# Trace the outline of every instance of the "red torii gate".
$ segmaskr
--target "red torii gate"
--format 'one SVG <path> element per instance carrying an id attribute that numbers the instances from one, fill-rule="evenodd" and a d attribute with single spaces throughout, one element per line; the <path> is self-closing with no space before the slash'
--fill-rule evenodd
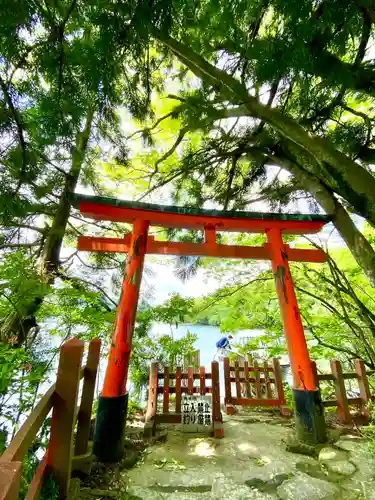
<path id="1" fill-rule="evenodd" d="M 305 441 L 320 442 L 325 441 L 325 429 L 323 411 L 319 391 L 316 387 L 289 267 L 288 261 L 323 262 L 327 259 L 323 251 L 315 249 L 294 249 L 283 243 L 282 234 L 307 234 L 316 233 L 330 220 L 329 216 L 315 215 L 217 211 L 159 205 L 124 201 L 108 198 L 81 195 L 75 194 L 74 202 L 84 216 L 100 220 L 107 220 L 133 224 L 133 231 L 122 238 L 113 238 L 82 236 L 78 238 L 78 250 L 128 253 L 127 262 L 120 300 L 118 306 L 103 389 L 99 400 L 94 443 L 94 453 L 103 460 L 114 460 L 121 457 L 127 407 L 126 383 L 137 305 L 145 254 L 206 256 L 228 258 L 271 260 L 293 375 L 297 429 L 299 437 Z M 190 243 L 158 241 L 147 234 L 150 226 L 169 228 L 185 228 L 204 231 L 204 243 Z M 216 231 L 231 232 L 265 233 L 268 242 L 262 246 L 229 246 L 216 243 Z"/>

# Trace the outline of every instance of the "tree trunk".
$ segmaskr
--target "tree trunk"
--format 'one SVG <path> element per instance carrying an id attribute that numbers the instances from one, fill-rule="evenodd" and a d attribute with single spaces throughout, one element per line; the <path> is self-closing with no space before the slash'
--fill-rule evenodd
<path id="1" fill-rule="evenodd" d="M 72 163 L 71 168 L 67 176 L 65 184 L 52 225 L 46 240 L 41 259 L 41 267 L 42 273 L 45 273 L 47 281 L 53 281 L 53 275 L 58 270 L 59 264 L 59 258 L 68 220 L 70 215 L 71 204 L 69 200 L 69 193 L 73 193 L 76 187 L 86 153 L 94 114 L 94 110 L 90 109 L 88 112 L 84 129 L 77 135 L 75 147 L 72 156 Z"/>
<path id="2" fill-rule="evenodd" d="M 52 284 L 60 263 L 59 257 L 68 220 L 70 215 L 71 205 L 68 194 L 75 190 L 84 160 L 90 135 L 94 113 L 94 109 L 90 109 L 87 114 L 85 125 L 82 131 L 77 134 L 75 147 L 72 156 L 72 162 L 71 167 L 66 177 L 65 185 L 61 194 L 54 218 L 43 248 L 40 265 L 42 280 L 47 284 Z M 36 326 L 35 316 L 47 293 L 48 288 L 46 286 L 46 291 L 34 297 L 23 310 L 13 311 L 6 319 L 1 326 L 0 333 L 0 340 L 7 341 L 12 337 L 14 345 L 19 346 L 23 345 L 27 338 L 28 333 L 32 327 Z"/>

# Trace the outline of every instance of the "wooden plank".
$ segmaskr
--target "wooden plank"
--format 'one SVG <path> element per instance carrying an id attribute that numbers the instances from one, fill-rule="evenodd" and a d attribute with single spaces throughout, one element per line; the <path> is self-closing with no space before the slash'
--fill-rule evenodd
<path id="1" fill-rule="evenodd" d="M 318 377 L 319 381 L 334 381 L 335 379 L 335 377 L 331 374 L 318 374 Z"/>
<path id="2" fill-rule="evenodd" d="M 200 374 L 198 373 L 194 373 L 193 376 L 193 380 L 200 380 Z M 181 379 L 188 379 L 188 373 L 181 372 Z M 170 380 L 175 380 L 176 378 L 176 374 L 174 373 L 170 373 L 169 376 Z M 205 373 L 205 378 L 206 380 L 210 380 L 212 378 L 211 373 Z M 161 380 L 164 378 L 164 373 L 158 373 L 158 379 Z"/>
<path id="3" fill-rule="evenodd" d="M 323 407 L 328 407 L 337 406 L 337 400 L 326 400 L 322 402 Z"/>
<path id="4" fill-rule="evenodd" d="M 357 398 L 347 398 L 348 404 L 349 405 L 361 405 L 362 401 L 363 400 L 359 397 L 355 397 Z M 322 403 L 324 407 L 334 406 L 338 406 L 338 404 L 337 400 L 326 400 L 322 402 Z M 373 397 L 372 397 L 369 399 L 375 400 L 375 396 Z"/>
<path id="5" fill-rule="evenodd" d="M 202 366 L 200 368 L 200 393 L 201 395 L 205 395 L 205 368 L 206 367 Z"/>
<path id="6" fill-rule="evenodd" d="M 280 406 L 285 405 L 286 401 L 285 400 L 284 390 L 282 378 L 282 374 L 279 359 L 275 357 L 274 359 L 273 357 L 273 365 L 275 384 L 276 392 L 276 396 L 279 401 Z"/>
<path id="7" fill-rule="evenodd" d="M 200 387 L 193 387 L 192 392 L 193 393 L 190 393 L 188 388 L 186 387 L 182 389 L 182 393 L 185 394 L 200 394 Z M 212 393 L 212 387 L 207 387 L 207 385 L 205 390 L 207 395 Z"/>
<path id="8" fill-rule="evenodd" d="M 181 394 L 200 394 L 200 387 L 193 387 L 191 393 L 189 393 L 188 387 L 181 386 Z M 169 387 L 169 395 L 174 394 L 176 394 L 176 388 L 174 387 Z M 206 386 L 205 391 L 206 395 L 212 393 L 212 388 Z M 163 394 L 163 387 L 158 387 L 157 394 Z"/>
<path id="9" fill-rule="evenodd" d="M 84 377 L 81 402 L 78 414 L 77 429 L 75 444 L 75 455 L 84 455 L 87 451 L 90 429 L 94 396 L 98 365 L 100 356 L 100 351 L 101 343 L 100 339 L 97 338 L 90 341 L 86 365 L 84 372 Z"/>
<path id="10" fill-rule="evenodd" d="M 241 396 L 241 385 L 239 379 L 239 364 L 237 360 L 235 363 L 235 378 L 236 390 L 236 394 L 237 398 L 240 398 Z"/>
<path id="11" fill-rule="evenodd" d="M 155 419 L 155 416 L 157 412 L 157 406 L 158 384 L 158 362 L 152 362 L 150 368 L 149 382 L 148 391 L 148 405 L 145 418 L 145 422 L 149 422 Z"/>
<path id="12" fill-rule="evenodd" d="M 351 418 L 349 410 L 348 403 L 344 381 L 342 374 L 342 369 L 340 361 L 336 360 L 331 360 L 331 365 L 332 375 L 334 376 L 335 388 L 337 403 L 339 417 L 342 423 L 346 424 L 351 422 Z"/>
<path id="13" fill-rule="evenodd" d="M 362 401 L 361 397 L 356 397 L 354 398 L 347 398 L 348 404 L 351 405 L 361 405 Z"/>
<path id="14" fill-rule="evenodd" d="M 357 359 L 355 362 L 355 368 L 358 379 L 358 383 L 360 391 L 361 399 L 361 409 L 363 413 L 366 408 L 368 403 L 370 399 L 371 394 L 368 380 L 364 363 L 362 360 Z"/>
<path id="15" fill-rule="evenodd" d="M 229 360 L 228 358 L 224 358 L 224 363 L 223 361 L 224 369 L 224 376 L 225 396 L 225 404 L 232 404 L 231 402 L 232 398 L 231 393 L 230 369 Z"/>
<path id="16" fill-rule="evenodd" d="M 256 398 L 261 399 L 261 391 L 260 376 L 258 362 L 256 361 L 254 361 L 254 365 L 253 369 L 255 378 L 255 386 Z"/>
<path id="17" fill-rule="evenodd" d="M 245 383 L 246 381 L 247 380 L 251 383 L 255 383 L 256 379 L 255 377 L 250 377 L 247 379 L 245 377 L 239 377 L 238 379 L 241 383 Z M 231 375 L 230 380 L 233 383 L 237 382 L 236 381 L 236 377 Z M 267 381 L 264 378 L 260 377 L 259 380 L 261 384 L 263 384 Z M 273 376 L 272 378 L 270 377 L 269 379 L 271 383 L 275 383 L 275 379 Z"/>
<path id="18" fill-rule="evenodd" d="M 249 372 L 254 372 L 254 365 L 258 366 L 257 361 L 256 363 L 253 359 L 250 364 L 250 362 L 248 362 L 248 366 Z M 239 370 L 240 373 L 244 372 L 244 366 L 239 366 L 238 370 Z M 273 366 L 269 366 L 268 372 L 269 371 L 271 374 L 274 371 Z M 233 371 L 234 373 L 235 368 L 234 366 L 230 366 L 230 371 Z"/>
<path id="19" fill-rule="evenodd" d="M 12 461 L 8 462 L 4 461 L 0 461 L 0 500 L 15 500 L 19 498 L 19 492 L 20 482 L 22 470 L 22 463 L 19 461 Z"/>
<path id="20" fill-rule="evenodd" d="M 39 499 L 41 489 L 43 484 L 43 480 L 45 476 L 48 466 L 48 450 L 44 456 L 37 468 L 34 475 L 32 479 L 26 495 L 24 500 L 35 500 Z"/>
<path id="21" fill-rule="evenodd" d="M 26 420 L 9 445 L 0 458 L 0 462 L 22 461 L 33 441 L 40 427 L 53 406 L 53 397 L 55 390 L 55 384 L 49 388 L 49 389 L 41 399 L 38 404 Z"/>
<path id="22" fill-rule="evenodd" d="M 347 373 L 343 373 L 343 377 L 345 380 L 350 379 L 356 379 L 358 378 L 356 373 L 354 372 L 345 372 Z"/>
<path id="23" fill-rule="evenodd" d="M 191 367 L 188 367 L 188 385 L 187 390 L 188 388 L 188 395 L 193 394 L 193 384 L 194 376 L 193 378 L 194 373 L 194 369 L 191 365 Z"/>
<path id="24" fill-rule="evenodd" d="M 164 377 L 163 396 L 163 413 L 169 413 L 169 367 L 165 365 L 164 370 Z"/>
<path id="25" fill-rule="evenodd" d="M 245 394 L 246 398 L 250 398 L 251 396 L 251 389 L 249 379 L 249 370 L 248 361 L 245 361 L 244 364 L 244 374 L 245 390 Z"/>
<path id="26" fill-rule="evenodd" d="M 232 398 L 232 403 L 233 405 L 259 407 L 276 407 L 280 405 L 279 400 L 273 399 L 266 399 L 260 398 L 262 399 L 254 398 L 255 399 L 249 398 L 251 399 L 245 398 Z"/>
<path id="27" fill-rule="evenodd" d="M 272 400 L 273 396 L 270 379 L 269 375 L 268 364 L 268 363 L 269 362 L 265 361 L 263 367 L 264 365 L 264 373 L 266 390 L 267 398 Z"/>
<path id="28" fill-rule="evenodd" d="M 176 380 L 175 389 L 176 397 L 175 402 L 176 400 L 175 412 L 177 413 L 181 413 L 181 367 L 177 367 L 176 370 Z"/>
<path id="29" fill-rule="evenodd" d="M 63 344 L 60 350 L 60 357 L 54 397 L 54 402 L 51 425 L 51 431 L 48 452 L 48 466 L 51 467 L 56 482 L 59 490 L 59 498 L 65 498 L 68 492 L 71 472 L 71 465 L 74 421 L 78 395 L 80 370 L 84 346 L 84 342 L 77 339 L 71 339 Z"/>
<path id="30" fill-rule="evenodd" d="M 181 418 L 181 413 L 179 414 L 171 412 L 167 413 L 157 414 L 155 418 L 156 423 L 162 423 L 177 424 L 181 423 L 182 419 Z"/>

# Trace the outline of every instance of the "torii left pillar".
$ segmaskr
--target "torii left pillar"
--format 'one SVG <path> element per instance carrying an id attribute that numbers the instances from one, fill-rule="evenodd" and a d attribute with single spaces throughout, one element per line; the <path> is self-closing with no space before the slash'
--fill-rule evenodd
<path id="1" fill-rule="evenodd" d="M 98 405 L 94 438 L 94 454 L 102 461 L 110 462 L 119 460 L 123 454 L 124 449 L 123 444 L 128 402 L 128 394 L 126 390 L 126 386 L 135 320 L 147 242 L 149 222 L 141 220 L 134 220 L 133 228 L 120 300 L 117 311 L 107 367 L 102 392 L 99 398 Z"/>

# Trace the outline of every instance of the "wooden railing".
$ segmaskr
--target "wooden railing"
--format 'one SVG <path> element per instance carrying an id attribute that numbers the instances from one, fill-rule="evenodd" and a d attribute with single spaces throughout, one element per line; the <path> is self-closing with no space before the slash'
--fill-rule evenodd
<path id="1" fill-rule="evenodd" d="M 337 407 L 340 421 L 346 425 L 352 421 L 349 405 L 358 405 L 363 413 L 369 401 L 375 401 L 375 395 L 371 395 L 368 376 L 375 374 L 375 370 L 366 370 L 363 360 L 356 359 L 355 362 L 355 371 L 343 373 L 340 361 L 332 359 L 330 363 L 331 369 L 331 374 L 318 374 L 316 363 L 312 360 L 312 367 L 315 375 L 315 379 L 317 387 L 321 387 L 321 382 L 333 382 L 335 393 L 335 399 L 323 400 L 323 407 Z M 348 397 L 345 380 L 355 379 L 358 383 L 359 397 Z"/>
<path id="2" fill-rule="evenodd" d="M 95 339 L 90 342 L 87 359 L 85 367 L 81 367 L 84 348 L 84 342 L 77 339 L 71 339 L 63 344 L 60 350 L 60 355 L 56 383 L 52 385 L 29 416 L 0 458 L 0 500 L 14 500 L 18 498 L 19 488 L 22 471 L 22 462 L 45 419 L 52 409 L 51 427 L 48 448 L 34 475 L 25 498 L 27 500 L 33 500 L 38 499 L 45 475 L 51 473 L 58 489 L 59 498 L 65 498 L 69 488 L 71 470 L 80 470 L 85 467 L 89 459 L 88 446 L 92 408 L 94 396 L 95 384 L 100 352 L 100 339 Z M 81 401 L 78 409 L 77 405 L 81 378 L 83 378 L 83 383 Z M 77 423 L 77 430 L 73 451 L 74 429 Z"/>
<path id="3" fill-rule="evenodd" d="M 225 357 L 224 362 L 225 401 L 226 413 L 230 416 L 233 412 L 233 406 L 281 407 L 285 405 L 285 401 L 282 380 L 282 375 L 278 359 L 274 357 L 272 367 L 266 362 L 260 365 L 255 361 L 252 360 L 250 365 L 246 360 L 231 361 Z M 234 385 L 235 396 L 233 396 L 232 385 Z"/>
<path id="4" fill-rule="evenodd" d="M 187 372 L 183 373 L 181 367 L 177 367 L 175 373 L 170 373 L 168 366 L 164 367 L 164 371 L 159 373 L 158 363 L 151 363 L 148 391 L 148 405 L 146 415 L 145 435 L 148 436 L 155 433 L 157 423 L 174 423 L 178 424 L 182 422 L 181 403 L 183 394 L 190 396 L 196 394 L 203 395 L 212 394 L 212 432 L 215 437 L 224 437 L 220 404 L 219 369 L 218 362 L 214 361 L 211 364 L 211 373 L 206 373 L 204 365 L 199 368 L 198 373 L 194 373 L 194 367 L 191 366 L 187 368 Z M 158 395 L 162 395 L 162 412 L 158 414 Z M 173 411 L 171 411 L 171 394 L 175 395 L 173 402 Z M 195 381 L 199 381 L 199 385 L 195 385 Z M 211 385 L 206 384 L 210 379 Z M 186 380 L 186 387 L 184 383 Z"/>

